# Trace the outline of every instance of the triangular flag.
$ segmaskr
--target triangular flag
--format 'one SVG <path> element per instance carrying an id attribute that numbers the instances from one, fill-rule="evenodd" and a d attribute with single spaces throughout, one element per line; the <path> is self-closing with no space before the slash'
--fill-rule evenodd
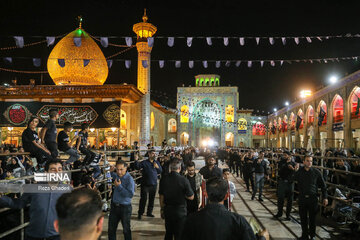
<path id="1" fill-rule="evenodd" d="M 125 60 L 125 66 L 128 70 L 131 66 L 131 60 Z"/>
<path id="2" fill-rule="evenodd" d="M 230 67 L 231 62 L 230 61 L 226 61 L 225 65 L 226 67 Z"/>
<path id="3" fill-rule="evenodd" d="M 58 64 L 62 67 L 66 66 L 65 65 L 65 59 L 58 59 Z"/>
<path id="4" fill-rule="evenodd" d="M 212 45 L 212 41 L 211 37 L 206 37 L 207 44 L 210 46 Z"/>
<path id="5" fill-rule="evenodd" d="M 73 41 L 76 47 L 80 47 L 82 42 L 81 41 L 81 37 L 75 37 L 74 36 Z"/>
<path id="6" fill-rule="evenodd" d="M 189 68 L 191 68 L 191 70 L 194 66 L 194 62 L 195 61 L 191 60 L 188 62 Z"/>
<path id="7" fill-rule="evenodd" d="M 221 62 L 220 61 L 216 61 L 215 63 L 215 67 L 218 68 L 220 68 L 221 64 Z"/>
<path id="8" fill-rule="evenodd" d="M 313 42 L 312 41 L 310 37 L 306 37 L 307 42 L 309 43 Z"/>
<path id="9" fill-rule="evenodd" d="M 317 37 L 318 40 L 321 41 L 322 41 L 321 37 Z"/>
<path id="10" fill-rule="evenodd" d="M 162 60 L 159 60 L 159 67 L 162 68 L 164 67 L 164 62 L 166 61 Z"/>
<path id="11" fill-rule="evenodd" d="M 14 39 L 17 47 L 19 48 L 23 48 L 24 46 L 24 38 L 21 36 L 14 36 Z"/>
<path id="12" fill-rule="evenodd" d="M 142 60 L 142 65 L 145 69 L 146 68 L 148 67 L 148 61 L 146 60 Z"/>
<path id="13" fill-rule="evenodd" d="M 83 64 L 85 68 L 90 62 L 90 59 L 83 59 Z"/>
<path id="14" fill-rule="evenodd" d="M 264 63 L 264 61 L 260 61 L 261 67 L 263 67 Z"/>
<path id="15" fill-rule="evenodd" d="M 179 60 L 175 61 L 175 66 L 176 68 L 180 68 L 181 66 L 181 62 L 182 61 Z"/>
<path id="16" fill-rule="evenodd" d="M 3 59 L 5 63 L 7 63 L 11 64 L 12 62 L 12 57 L 6 57 Z"/>
<path id="17" fill-rule="evenodd" d="M 190 47 L 191 47 L 192 43 L 193 37 L 187 37 L 187 46 Z"/>
<path id="18" fill-rule="evenodd" d="M 33 65 L 36 67 L 40 67 L 41 65 L 41 59 L 39 58 L 33 58 Z"/>
<path id="19" fill-rule="evenodd" d="M 299 44 L 299 38 L 297 37 L 295 37 L 294 40 L 297 45 Z"/>
<path id="20" fill-rule="evenodd" d="M 286 38 L 284 37 L 281 38 L 282 40 L 283 45 L 287 44 L 286 43 Z"/>
<path id="21" fill-rule="evenodd" d="M 269 39 L 270 44 L 273 45 L 274 45 L 274 39 L 275 38 L 271 37 Z"/>
<path id="22" fill-rule="evenodd" d="M 113 62 L 113 60 L 109 59 L 108 61 L 107 59 L 107 63 L 109 70 L 112 66 Z"/>
<path id="23" fill-rule="evenodd" d="M 252 61 L 248 61 L 248 66 L 250 69 L 252 65 Z"/>
<path id="24" fill-rule="evenodd" d="M 127 46 L 130 47 L 132 44 L 132 37 L 125 37 L 125 41 Z"/>
<path id="25" fill-rule="evenodd" d="M 281 60 L 280 63 L 281 67 L 283 64 L 283 60 Z"/>
<path id="26" fill-rule="evenodd" d="M 108 46 L 108 37 L 101 37 L 100 40 L 101 45 L 105 48 L 109 47 Z"/>
<path id="27" fill-rule="evenodd" d="M 258 37 L 256 37 L 256 42 L 258 46 L 259 44 L 260 38 Z"/>
<path id="28" fill-rule="evenodd" d="M 208 62 L 206 61 L 202 61 L 204 69 L 205 68 L 209 67 L 208 66 Z"/>
<path id="29" fill-rule="evenodd" d="M 174 37 L 168 37 L 168 39 L 167 43 L 169 47 L 173 47 L 174 45 Z"/>
<path id="30" fill-rule="evenodd" d="M 46 39 L 48 48 L 49 46 L 54 44 L 55 40 L 55 37 L 51 36 L 50 36 L 46 37 Z"/>
<path id="31" fill-rule="evenodd" d="M 275 61 L 271 60 L 270 62 L 272 64 L 270 65 L 274 67 L 275 65 Z"/>
<path id="32" fill-rule="evenodd" d="M 229 42 L 229 38 L 228 37 L 224 37 L 223 39 L 225 47 L 226 46 L 228 46 Z"/>
<path id="33" fill-rule="evenodd" d="M 241 47 L 242 46 L 244 46 L 245 42 L 243 37 L 240 37 L 239 39 Z"/>
<path id="34" fill-rule="evenodd" d="M 154 38 L 152 37 L 148 37 L 147 39 L 148 45 L 149 47 L 153 47 L 154 43 Z"/>
<path id="35" fill-rule="evenodd" d="M 236 65 L 235 63 L 236 67 L 239 67 L 241 65 L 241 61 L 240 60 L 236 61 Z"/>

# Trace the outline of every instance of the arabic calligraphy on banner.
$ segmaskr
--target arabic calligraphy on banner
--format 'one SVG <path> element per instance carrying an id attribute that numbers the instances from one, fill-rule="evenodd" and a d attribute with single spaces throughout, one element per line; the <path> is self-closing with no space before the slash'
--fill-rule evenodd
<path id="1" fill-rule="evenodd" d="M 86 103 L 64 103 L 32 102 L 0 102 L 0 126 L 11 126 L 13 125 L 21 127 L 21 126 L 25 127 L 30 116 L 32 115 L 36 115 L 40 118 L 39 127 L 42 127 L 49 118 L 48 114 L 50 109 L 57 109 L 60 116 L 56 124 L 59 128 L 67 121 L 73 123 L 74 127 L 79 128 L 82 123 L 88 123 L 91 127 L 98 128 L 120 127 L 120 117 L 121 101 Z"/>
<path id="2" fill-rule="evenodd" d="M 60 124 L 61 125 L 65 123 L 66 122 L 70 122 L 74 125 L 81 125 L 82 123 L 86 123 L 90 125 L 97 119 L 98 115 L 94 109 L 90 106 L 62 106 L 50 105 L 46 105 L 41 108 L 37 114 L 37 115 L 41 120 L 44 124 L 49 118 L 49 111 L 52 109 L 57 109 L 59 114 L 59 116 L 58 120 L 56 124 Z"/>

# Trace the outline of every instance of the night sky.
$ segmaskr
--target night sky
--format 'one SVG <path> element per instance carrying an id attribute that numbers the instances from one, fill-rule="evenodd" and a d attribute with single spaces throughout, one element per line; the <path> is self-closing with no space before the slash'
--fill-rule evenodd
<path id="1" fill-rule="evenodd" d="M 327 1 L 323 0 L 309 1 L 206 1 L 202 0 L 190 1 L 127 1 L 123 0 L 51 1 L 0 1 L 0 47 L 13 46 L 15 41 L 10 36 L 24 36 L 27 43 L 43 40 L 42 36 L 56 36 L 71 32 L 77 27 L 76 16 L 83 15 L 83 29 L 94 36 L 136 36 L 132 31 L 132 25 L 141 21 L 144 6 L 147 10 L 149 21 L 159 29 L 155 36 L 193 36 L 229 37 L 260 36 L 265 37 L 335 35 L 356 34 L 360 33 L 359 5 L 354 1 Z M 259 62 L 249 69 L 243 62 L 238 69 L 233 62 L 230 67 L 215 68 L 215 63 L 210 63 L 206 70 L 199 61 L 192 70 L 188 68 L 188 60 L 300 59 L 356 56 L 360 55 L 360 38 L 345 38 L 320 41 L 315 40 L 310 44 L 301 39 L 298 46 L 288 38 L 285 46 L 277 39 L 274 45 L 270 45 L 268 40 L 261 40 L 257 47 L 255 40 L 245 40 L 245 46 L 240 46 L 238 39 L 230 39 L 229 46 L 225 47 L 222 39 L 213 39 L 213 46 L 208 46 L 205 39 L 194 39 L 192 47 L 188 49 L 185 39 L 175 39 L 174 47 L 167 47 L 167 38 L 156 39 L 152 54 L 152 60 L 165 60 L 165 67 L 160 69 L 157 62 L 152 62 L 151 71 L 151 87 L 156 100 L 171 107 L 176 105 L 176 87 L 196 84 L 194 76 L 198 74 L 217 74 L 221 76 L 220 83 L 224 86 L 230 85 L 239 87 L 239 98 L 240 108 L 250 108 L 261 113 L 271 112 L 274 107 L 281 108 L 286 100 L 293 102 L 299 96 L 299 92 L 303 87 L 315 91 L 328 84 L 328 78 L 333 74 L 342 77 L 360 69 L 360 61 L 343 61 L 331 63 L 296 63 L 273 67 L 268 64 L 261 68 Z M 53 46 L 49 48 L 43 45 L 0 52 L 0 57 L 15 57 L 13 64 L 7 64 L 0 58 L 0 67 L 21 70 L 46 70 L 46 60 Z M 135 48 L 114 58 L 119 60 L 132 59 L 132 68 L 126 69 L 123 61 L 115 61 L 110 71 L 106 83 L 127 83 L 136 84 L 137 64 L 137 53 Z M 16 77 L 19 84 L 28 84 L 30 78 L 36 79 L 37 83 L 54 84 L 47 73 L 43 75 L 15 74 L 0 71 L 0 83 L 9 82 Z M 112 55 L 122 49 L 110 46 L 106 48 L 101 48 L 106 56 Z M 42 65 L 38 68 L 32 66 L 32 57 L 42 58 Z M 124 38 L 109 38 L 110 43 L 125 44 Z M 174 63 L 166 60 L 182 60 L 182 68 L 175 68 Z"/>

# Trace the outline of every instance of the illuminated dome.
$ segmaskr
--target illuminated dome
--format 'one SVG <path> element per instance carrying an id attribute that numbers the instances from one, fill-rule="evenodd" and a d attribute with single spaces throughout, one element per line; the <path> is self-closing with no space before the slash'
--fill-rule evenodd
<path id="1" fill-rule="evenodd" d="M 47 67 L 50 75 L 56 85 L 101 85 L 105 82 L 108 75 L 108 68 L 106 60 L 101 50 L 91 37 L 82 29 L 79 28 L 70 33 L 60 40 L 53 49 L 48 59 Z M 81 38 L 81 46 L 76 46 L 74 42 L 74 38 Z"/>

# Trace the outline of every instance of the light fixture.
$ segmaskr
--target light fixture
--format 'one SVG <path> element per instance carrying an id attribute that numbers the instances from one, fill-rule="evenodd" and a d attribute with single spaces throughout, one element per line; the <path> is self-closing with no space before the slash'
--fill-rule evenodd
<path id="1" fill-rule="evenodd" d="M 95 131 L 95 128 L 90 128 L 90 131 L 93 132 Z"/>
<path id="2" fill-rule="evenodd" d="M 304 90 L 300 91 L 300 96 L 301 98 L 305 98 L 311 96 L 312 95 L 311 90 Z"/>
<path id="3" fill-rule="evenodd" d="M 275 113 L 277 110 L 277 108 L 276 108 L 273 109 Z"/>
<path id="4" fill-rule="evenodd" d="M 210 147 L 214 146 L 215 143 L 214 140 L 210 139 L 208 142 L 208 144 Z"/>
<path id="5" fill-rule="evenodd" d="M 285 103 L 285 106 L 289 106 L 289 102 L 287 100 Z"/>
<path id="6" fill-rule="evenodd" d="M 111 129 L 114 133 L 115 132 L 117 128 L 116 127 L 112 127 Z"/>
<path id="7" fill-rule="evenodd" d="M 11 131 L 13 130 L 13 127 L 8 127 L 8 130 Z"/>
<path id="8" fill-rule="evenodd" d="M 338 80 L 337 76 L 334 75 L 329 78 L 329 82 L 332 84 L 335 84 Z"/>

